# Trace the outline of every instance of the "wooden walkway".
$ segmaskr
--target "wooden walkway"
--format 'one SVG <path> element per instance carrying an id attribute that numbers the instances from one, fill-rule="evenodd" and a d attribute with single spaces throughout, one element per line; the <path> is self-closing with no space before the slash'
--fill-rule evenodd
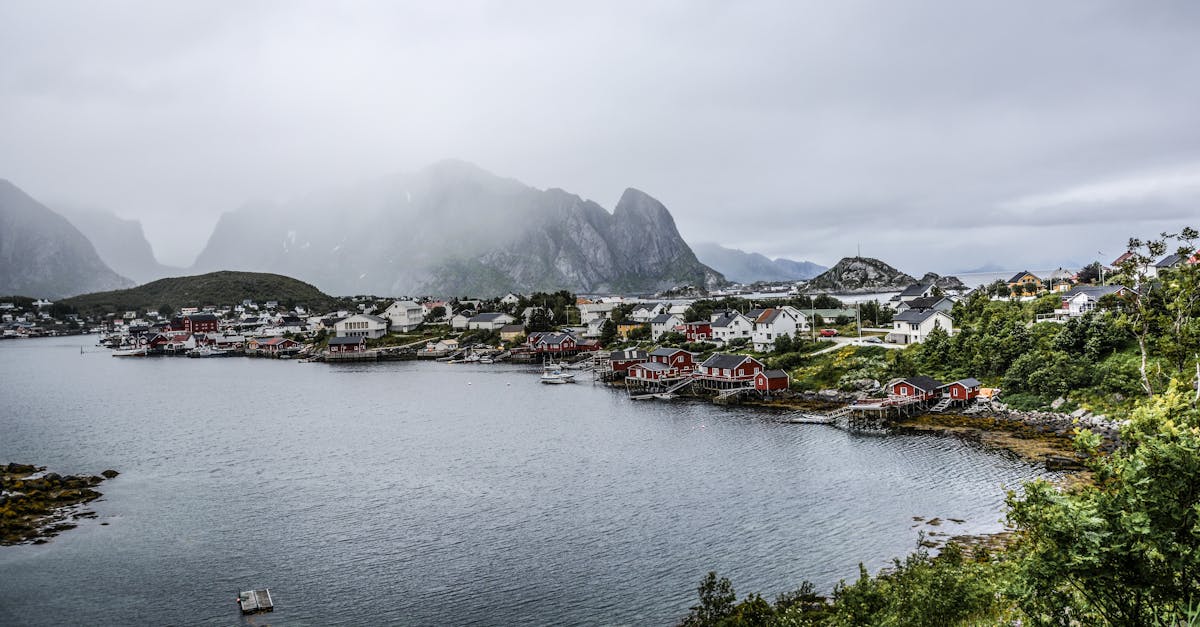
<path id="1" fill-rule="evenodd" d="M 273 611 L 273 601 L 269 589 L 259 589 L 257 590 L 244 591 L 239 594 L 238 603 L 242 613 L 248 613 Z"/>

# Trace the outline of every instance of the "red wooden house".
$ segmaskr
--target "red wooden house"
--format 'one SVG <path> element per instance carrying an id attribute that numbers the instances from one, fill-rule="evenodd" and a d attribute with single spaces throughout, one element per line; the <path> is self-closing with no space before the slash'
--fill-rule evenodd
<path id="1" fill-rule="evenodd" d="M 979 396 L 981 386 L 981 382 L 973 378 L 966 378 L 942 386 L 941 390 L 943 395 L 949 397 L 952 401 L 965 403 L 973 400 Z"/>
<path id="2" fill-rule="evenodd" d="M 786 371 L 782 370 L 761 370 L 754 376 L 754 386 L 756 391 L 763 392 L 770 392 L 788 390 L 790 386 L 790 377 Z"/>
<path id="3" fill-rule="evenodd" d="M 757 374 L 765 369 L 763 364 L 754 358 L 744 355 L 715 353 L 704 362 L 699 365 L 696 372 L 698 378 L 712 384 L 716 387 L 728 387 L 732 385 L 743 386 L 752 385 Z"/>
<path id="4" fill-rule="evenodd" d="M 694 355 L 688 351 L 677 348 L 662 347 L 648 353 L 648 361 L 667 365 L 681 370 L 686 372 L 690 372 L 695 369 L 694 359 Z"/>
<path id="5" fill-rule="evenodd" d="M 917 376 L 896 381 L 891 384 L 889 390 L 889 396 L 904 399 L 928 400 L 937 397 L 942 384 L 931 377 L 923 376 Z"/>
<path id="6" fill-rule="evenodd" d="M 711 322 L 707 321 L 696 321 L 692 322 L 685 322 L 683 326 L 683 332 L 686 340 L 690 342 L 707 341 L 713 337 Z"/>
<path id="7" fill-rule="evenodd" d="M 248 349 L 257 351 L 263 354 L 272 355 L 291 354 L 299 351 L 300 347 L 299 343 L 291 339 L 280 337 L 271 337 L 267 338 L 256 338 L 249 341 L 247 345 Z"/>
<path id="8" fill-rule="evenodd" d="M 328 349 L 330 353 L 345 353 L 366 352 L 366 346 L 365 337 L 348 337 L 335 337 L 330 339 L 328 343 Z"/>
<path id="9" fill-rule="evenodd" d="M 561 354 L 573 354 L 579 351 L 579 342 L 572 334 L 566 333 L 546 333 L 540 335 L 534 346 L 537 353 Z"/>
<path id="10" fill-rule="evenodd" d="M 631 365 L 626 372 L 626 379 L 641 382 L 658 382 L 668 380 L 675 380 L 691 375 L 688 371 L 666 364 L 648 361 L 648 362 Z"/>
<path id="11" fill-rule="evenodd" d="M 188 315 L 183 317 L 183 331 L 189 334 L 204 333 L 217 333 L 219 325 L 219 319 L 214 314 L 208 313 L 199 313 Z"/>
<path id="12" fill-rule="evenodd" d="M 632 365 L 648 362 L 648 355 L 645 351 L 633 349 L 628 350 L 618 351 L 612 352 L 609 357 L 610 371 L 615 372 L 626 372 Z"/>

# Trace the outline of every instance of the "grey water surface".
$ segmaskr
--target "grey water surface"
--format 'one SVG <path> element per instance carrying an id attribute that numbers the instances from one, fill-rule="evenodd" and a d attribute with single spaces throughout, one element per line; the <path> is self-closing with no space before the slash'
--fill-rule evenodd
<path id="1" fill-rule="evenodd" d="M 0 460 L 42 464 L 59 473 L 96 473 L 111 467 L 123 474 L 99 487 L 105 496 L 91 506 L 100 515 L 40 546 L 0 547 L 0 625 L 213 624 L 664 625 L 678 621 L 695 601 L 695 586 L 710 569 L 731 578 L 740 594 L 757 591 L 770 598 L 809 579 L 826 592 L 840 579 L 854 579 L 860 560 L 873 570 L 916 547 L 916 516 L 964 519 L 935 529 L 946 533 L 978 533 L 1002 529 L 1004 490 L 1047 473 L 1007 455 L 947 437 L 855 434 L 825 425 L 782 425 L 780 413 L 691 402 L 630 401 L 619 391 L 589 383 L 545 387 L 530 368 L 414 362 L 331 365 L 255 359 L 114 358 L 87 337 L 0 341 Z M 272 614 L 241 618 L 234 603 L 237 591 L 270 586 L 278 609 Z"/>

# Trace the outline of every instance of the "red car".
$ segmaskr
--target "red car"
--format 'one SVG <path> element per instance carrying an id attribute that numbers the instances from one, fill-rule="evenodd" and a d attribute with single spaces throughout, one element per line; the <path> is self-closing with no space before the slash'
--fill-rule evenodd
<path id="1" fill-rule="evenodd" d="M 837 330 L 831 328 L 827 328 L 821 330 L 819 334 L 823 337 L 833 337 L 839 334 Z"/>

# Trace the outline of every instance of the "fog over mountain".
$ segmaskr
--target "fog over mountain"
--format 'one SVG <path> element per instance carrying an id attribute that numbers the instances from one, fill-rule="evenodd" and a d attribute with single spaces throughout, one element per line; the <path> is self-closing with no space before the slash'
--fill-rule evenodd
<path id="1" fill-rule="evenodd" d="M 720 272 L 729 280 L 744 284 L 753 283 L 757 281 L 778 282 L 794 281 L 812 278 L 825 271 L 827 267 L 808 261 L 797 261 L 781 258 L 771 259 L 758 253 L 749 253 L 710 242 L 693 245 L 692 247 L 700 261 Z"/>
<path id="2" fill-rule="evenodd" d="M 0 295 L 18 295 L 53 299 L 95 291 L 123 288 L 133 284 L 130 280 L 117 274 L 103 262 L 88 239 L 66 219 L 35 200 L 9 181 L 0 178 Z"/>
<path id="3" fill-rule="evenodd" d="M 560 187 L 612 208 L 627 186 L 649 191 L 671 208 L 682 235 L 769 256 L 832 262 L 856 251 L 906 267 L 951 271 L 993 262 L 1008 268 L 1115 257 L 1130 236 L 1150 236 L 1195 220 L 1200 196 L 1200 3 L 1178 0 L 1142 3 L 1113 0 L 909 1 L 614 2 L 575 4 L 486 0 L 468 3 L 226 2 L 0 2 L 0 173 L 50 206 L 107 206 L 142 223 L 161 263 L 191 265 L 220 215 L 256 197 L 276 201 L 297 193 L 420 168 L 445 157 L 461 157 L 539 188 Z"/>
<path id="4" fill-rule="evenodd" d="M 569 289 L 582 292 L 655 291 L 684 284 L 715 286 L 723 282 L 722 276 L 701 264 L 677 232 L 672 216 L 662 204 L 639 190 L 627 189 L 611 214 L 596 203 L 559 189 L 539 190 L 492 174 L 466 162 L 451 159 L 413 173 L 390 176 L 355 186 L 310 194 L 282 203 L 252 203 L 223 215 L 192 271 L 203 272 L 228 269 L 279 273 L 305 280 L 332 294 L 382 294 L 495 295 L 513 291 Z"/>
<path id="5" fill-rule="evenodd" d="M 58 208 L 60 212 L 89 239 L 102 260 L 115 271 L 139 284 L 145 283 L 169 276 L 179 276 L 184 274 L 183 269 L 159 264 L 139 221 L 123 219 L 107 211 Z"/>

